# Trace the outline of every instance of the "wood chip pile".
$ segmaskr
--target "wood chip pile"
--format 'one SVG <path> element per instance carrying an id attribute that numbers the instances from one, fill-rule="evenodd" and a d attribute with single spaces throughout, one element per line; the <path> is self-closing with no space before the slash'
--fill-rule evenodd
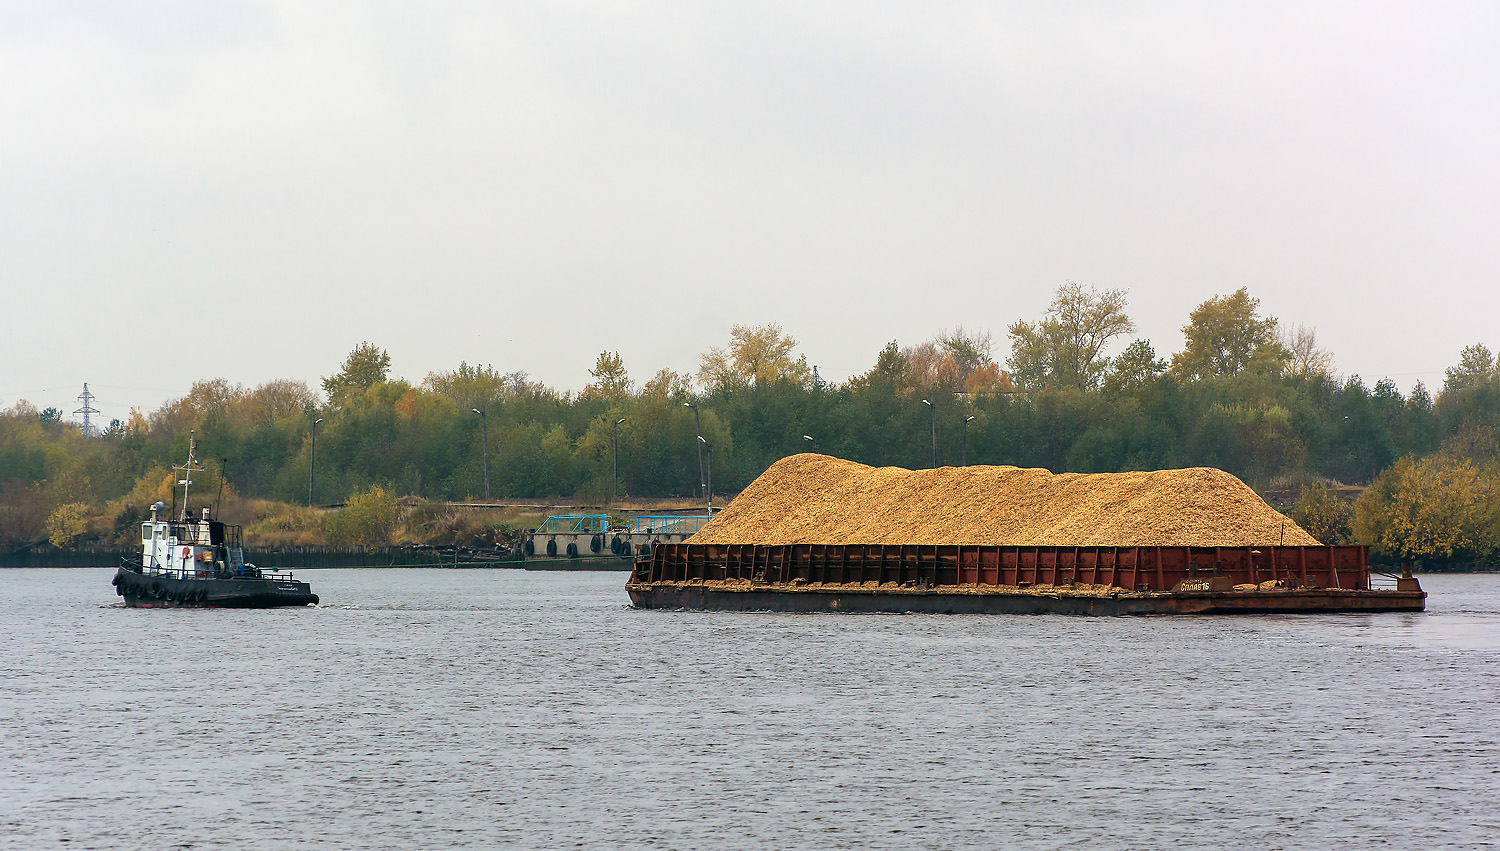
<path id="1" fill-rule="evenodd" d="M 1097 474 L 1053 474 L 1043 469 L 979 466 L 915 470 L 871 467 L 818 454 L 800 454 L 777 461 L 687 542 L 697 544 L 910 544 L 1026 546 L 1204 546 L 1319 545 L 1318 541 L 1270 506 L 1234 475 L 1212 468 Z"/>

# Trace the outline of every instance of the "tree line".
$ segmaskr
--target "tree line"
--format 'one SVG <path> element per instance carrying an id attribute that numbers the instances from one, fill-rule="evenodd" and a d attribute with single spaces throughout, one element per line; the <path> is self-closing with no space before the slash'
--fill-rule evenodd
<path id="1" fill-rule="evenodd" d="M 573 497 L 602 504 L 619 497 L 698 497 L 710 475 L 715 492 L 737 492 L 781 456 L 814 450 L 871 465 L 1001 464 L 1087 473 L 1206 465 L 1225 469 L 1258 488 L 1304 491 L 1292 515 L 1327 542 L 1361 540 L 1390 555 L 1452 561 L 1500 558 L 1500 475 L 1496 449 L 1500 410 L 1500 369 L 1485 345 L 1468 346 L 1434 398 L 1421 383 L 1404 395 L 1391 380 L 1339 375 L 1313 330 L 1265 316 L 1245 289 L 1210 299 L 1188 314 L 1182 349 L 1165 357 L 1134 333 L 1125 292 L 1068 284 L 1059 287 L 1044 316 L 1007 327 L 1009 356 L 999 363 L 990 333 L 960 327 L 915 344 L 888 343 L 867 372 L 839 384 L 824 381 L 779 326 L 735 326 L 726 345 L 709 349 L 694 375 L 663 369 L 637 382 L 616 352 L 600 353 L 587 386 L 577 393 L 557 391 L 519 373 L 465 363 L 414 382 L 390 375 L 390 357 L 377 345 L 362 342 L 316 389 L 301 380 L 278 380 L 248 389 L 217 378 L 199 381 L 182 397 L 87 436 L 56 412 L 18 402 L 0 413 L 0 546 L 119 534 L 170 491 L 171 465 L 183 461 L 191 432 L 207 465 L 201 491 L 288 503 L 342 504 L 374 492 L 443 501 L 503 498 Z M 1354 506 L 1329 497 L 1327 487 L 1368 484 Z"/>

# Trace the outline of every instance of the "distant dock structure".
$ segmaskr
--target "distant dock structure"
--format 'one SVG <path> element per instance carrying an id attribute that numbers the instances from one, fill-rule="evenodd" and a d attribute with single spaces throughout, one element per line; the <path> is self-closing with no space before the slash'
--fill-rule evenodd
<path id="1" fill-rule="evenodd" d="M 98 436 L 97 428 L 91 420 L 91 416 L 100 414 L 100 411 L 92 407 L 92 402 L 97 398 L 90 392 L 87 381 L 83 385 L 83 391 L 77 398 L 82 406 L 74 411 L 74 415 L 82 414 L 81 432 L 87 437 L 94 437 Z"/>

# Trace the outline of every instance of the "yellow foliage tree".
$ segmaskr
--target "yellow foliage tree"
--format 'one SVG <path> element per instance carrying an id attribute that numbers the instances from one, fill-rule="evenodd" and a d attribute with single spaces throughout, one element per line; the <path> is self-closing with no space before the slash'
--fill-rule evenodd
<path id="1" fill-rule="evenodd" d="M 462 361 L 457 371 L 430 372 L 422 383 L 423 390 L 449 397 L 461 411 L 476 408 L 488 410 L 492 403 L 516 392 L 518 386 L 524 384 L 524 373 L 518 373 L 508 376 L 500 373 L 489 365 L 469 365 Z"/>
<path id="2" fill-rule="evenodd" d="M 159 463 L 153 463 L 135 482 L 130 492 L 109 503 L 116 511 L 127 507 L 138 512 L 159 501 L 172 505 L 176 496 L 178 474 Z M 195 505 L 204 505 L 217 499 L 221 492 L 227 497 L 234 498 L 236 490 L 223 479 L 219 464 L 215 460 L 204 464 L 204 469 L 194 473 L 190 498 Z"/>
<path id="3" fill-rule="evenodd" d="M 158 501 L 171 503 L 174 478 L 172 472 L 163 465 L 156 463 L 149 467 L 136 481 L 131 491 L 119 500 L 122 504 L 136 506 L 148 506 Z"/>
<path id="4" fill-rule="evenodd" d="M 633 388 L 622 360 L 618 352 L 603 351 L 598 357 L 594 368 L 589 371 L 594 380 L 580 394 L 580 399 L 600 397 L 607 399 L 617 399 L 630 395 Z"/>
<path id="5" fill-rule="evenodd" d="M 55 547 L 66 547 L 74 545 L 87 530 L 87 524 L 90 513 L 88 505 L 82 503 L 69 503 L 57 507 L 48 517 L 45 525 L 49 542 Z"/>
<path id="6" fill-rule="evenodd" d="M 774 323 L 761 326 L 734 325 L 731 330 L 731 340 L 727 350 L 715 347 L 703 355 L 697 378 L 700 383 L 710 389 L 787 381 L 804 386 L 811 380 L 811 370 L 804 355 L 793 359 L 792 352 L 799 343 Z"/>
<path id="7" fill-rule="evenodd" d="M 351 496 L 345 508 L 329 518 L 324 529 L 329 543 L 335 545 L 370 546 L 383 546 L 390 542 L 391 536 L 400 517 L 401 509 L 394 494 L 377 485 L 367 491 Z"/>
<path id="8" fill-rule="evenodd" d="M 1202 303 L 1189 314 L 1189 324 L 1182 328 L 1187 342 L 1184 350 L 1172 356 L 1171 372 L 1186 378 L 1204 378 L 1217 375 L 1236 375 L 1245 371 L 1280 375 L 1293 355 L 1278 340 L 1278 321 L 1273 317 L 1259 317 L 1259 300 L 1249 296 L 1247 289 L 1242 287 L 1230 295 L 1214 297 Z"/>
<path id="9" fill-rule="evenodd" d="M 650 379 L 645 382 L 641 392 L 642 397 L 663 399 L 675 396 L 685 396 L 691 391 L 691 377 L 663 367 Z"/>
<path id="10" fill-rule="evenodd" d="M 1493 520 L 1500 491 L 1495 468 L 1481 469 L 1470 460 L 1452 454 L 1442 453 L 1417 461 L 1405 457 L 1381 473 L 1356 503 L 1355 529 L 1360 539 L 1371 543 L 1377 550 L 1404 558 L 1431 559 L 1479 558 L 1494 553 L 1497 543 Z"/>

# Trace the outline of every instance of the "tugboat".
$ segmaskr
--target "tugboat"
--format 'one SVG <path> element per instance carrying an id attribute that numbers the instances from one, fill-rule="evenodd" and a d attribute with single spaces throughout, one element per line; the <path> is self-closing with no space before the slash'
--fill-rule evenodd
<path id="1" fill-rule="evenodd" d="M 183 507 L 177 520 L 163 520 L 167 507 L 162 501 L 152 505 L 150 519 L 141 524 L 142 556 L 136 560 L 125 560 L 112 581 L 117 593 L 129 607 L 191 607 L 258 608 L 315 605 L 320 601 L 306 582 L 294 581 L 290 572 L 263 569 L 245 562 L 240 526 L 224 524 L 211 516 L 210 508 L 204 507 L 200 518 L 193 518 L 187 505 L 192 473 L 204 469 L 196 462 L 194 441 L 190 439 L 187 464 L 173 469 L 182 471 Z"/>

